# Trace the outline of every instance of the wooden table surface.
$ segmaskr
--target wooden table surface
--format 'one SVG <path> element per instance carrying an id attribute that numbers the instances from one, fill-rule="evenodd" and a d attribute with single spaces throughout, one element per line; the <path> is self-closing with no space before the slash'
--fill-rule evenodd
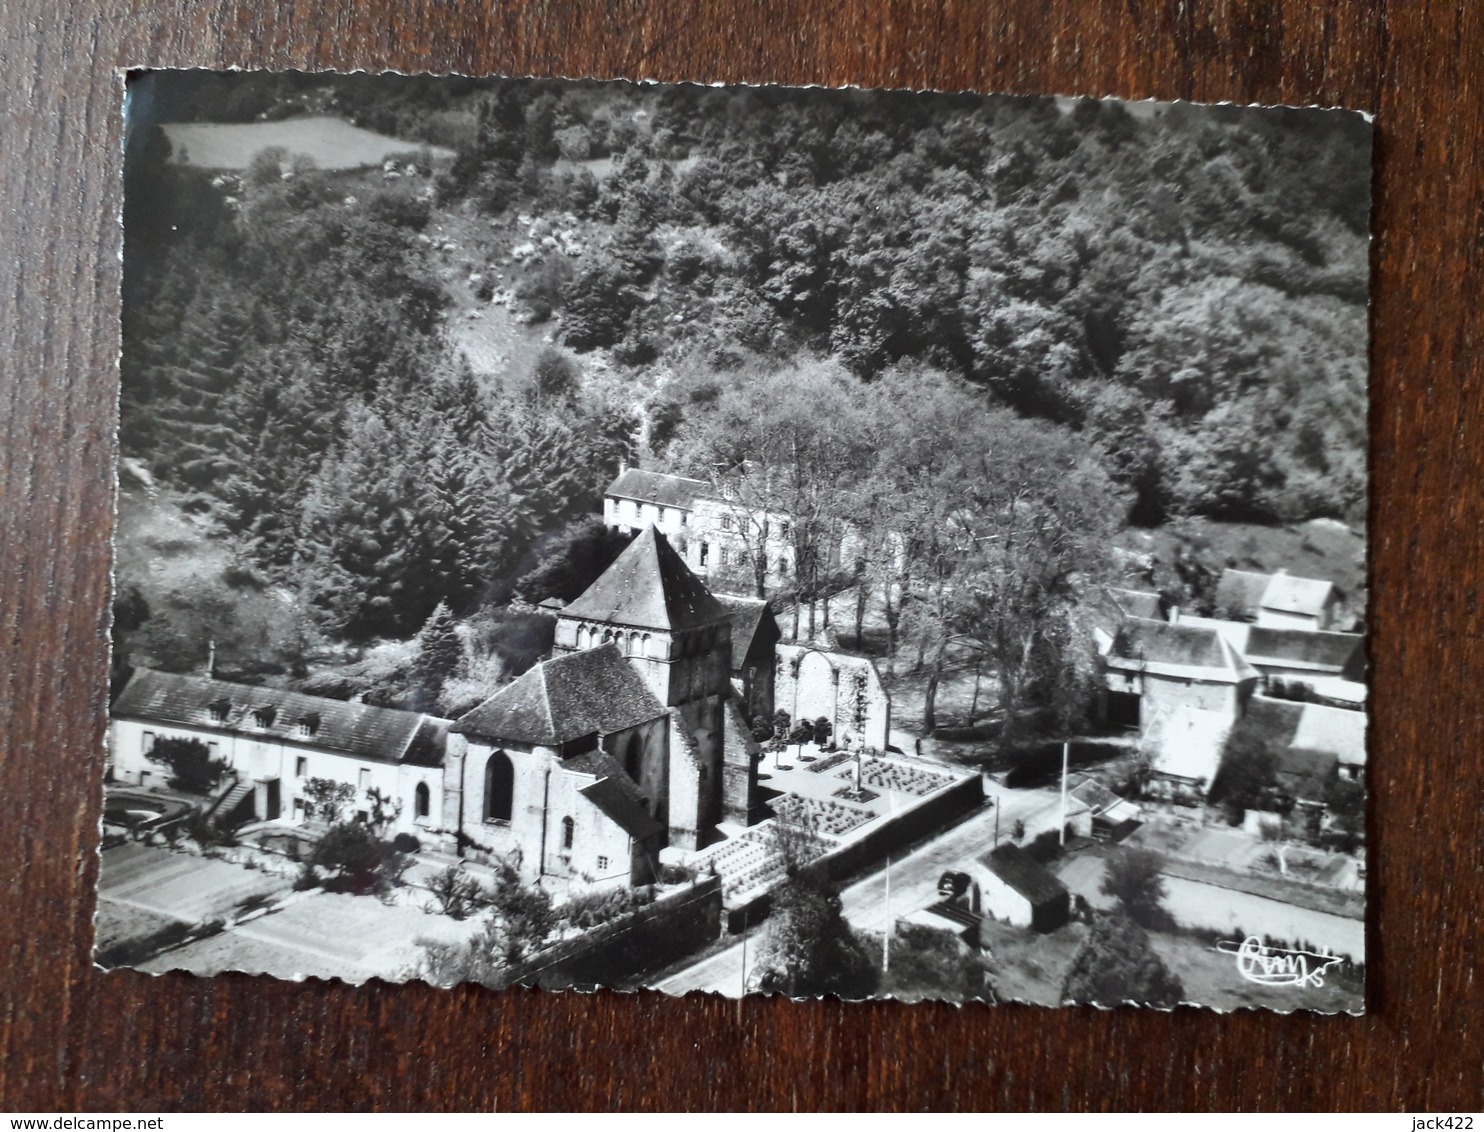
<path id="1" fill-rule="evenodd" d="M 1474 0 L 1269 0 L 843 0 L 589 0 L 582 2 L 355 0 L 0 0 L 0 439 L 0 1052 L 0 1109 L 55 1111 L 299 1108 L 1337 1108 L 1480 1109 L 1484 1075 L 1484 977 L 1477 978 L 1484 883 L 1481 705 L 1484 701 L 1484 606 L 1478 593 L 1484 530 L 1484 168 L 1484 4 Z M 1377 124 L 1372 355 L 1372 1013 L 1367 1017 L 840 1004 L 464 990 L 95 973 L 89 959 L 102 757 L 119 312 L 121 68 L 131 65 L 395 70 L 857 85 L 1337 105 L 1374 112 Z"/>

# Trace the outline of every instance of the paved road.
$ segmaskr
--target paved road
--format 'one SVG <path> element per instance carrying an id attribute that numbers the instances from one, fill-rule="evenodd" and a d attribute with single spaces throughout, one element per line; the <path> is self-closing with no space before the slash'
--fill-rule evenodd
<path id="1" fill-rule="evenodd" d="M 945 870 L 961 867 L 994 844 L 997 810 L 1001 841 L 1007 839 L 1017 818 L 1025 822 L 1027 838 L 1046 828 L 1055 828 L 1060 811 L 1059 793 L 1052 790 L 1009 790 L 989 782 L 985 790 L 995 804 L 975 812 L 972 816 L 890 865 L 890 903 L 887 898 L 887 870 L 884 864 L 846 888 L 841 894 L 845 918 L 857 929 L 881 933 L 889 920 L 938 902 L 937 882 Z M 696 991 L 720 993 L 734 998 L 742 993 L 744 961 L 750 972 L 766 941 L 767 922 L 749 931 L 747 940 L 709 957 L 658 984 L 657 989 L 676 995 Z"/>

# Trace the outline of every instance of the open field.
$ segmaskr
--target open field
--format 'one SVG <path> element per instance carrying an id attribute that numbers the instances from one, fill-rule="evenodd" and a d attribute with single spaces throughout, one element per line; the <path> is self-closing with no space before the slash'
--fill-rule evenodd
<path id="1" fill-rule="evenodd" d="M 198 123 L 170 123 L 162 127 L 170 141 L 175 159 L 201 168 L 238 171 L 247 169 L 256 155 L 266 148 L 279 146 L 295 156 L 310 156 L 321 169 L 344 170 L 379 164 L 392 155 L 429 151 L 435 160 L 452 160 L 452 150 L 384 136 L 332 117 L 312 116 L 271 122 L 214 124 Z"/>
<path id="2" fill-rule="evenodd" d="M 236 925 L 219 934 L 162 954 L 141 967 L 154 972 L 185 970 L 204 975 L 227 969 L 291 979 L 307 977 L 338 978 L 357 983 L 373 977 L 402 982 L 415 977 L 423 938 L 457 942 L 470 938 L 482 928 L 481 917 L 460 921 L 424 912 L 427 893 L 403 888 L 390 904 L 369 896 L 314 892 L 289 902 L 282 910 Z"/>
<path id="3" fill-rule="evenodd" d="M 283 892 L 291 886 L 289 878 L 229 862 L 135 843 L 127 843 L 103 852 L 99 885 L 100 897 L 108 900 L 111 906 L 125 906 L 193 924 L 213 918 L 225 917 L 244 902 Z M 105 914 L 100 904 L 100 918 Z"/>

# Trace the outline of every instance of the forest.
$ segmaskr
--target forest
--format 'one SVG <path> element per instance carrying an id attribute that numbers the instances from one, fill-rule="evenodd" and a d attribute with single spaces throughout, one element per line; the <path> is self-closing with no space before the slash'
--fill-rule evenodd
<path id="1" fill-rule="evenodd" d="M 910 93 L 322 75 L 215 75 L 187 72 L 134 80 L 126 165 L 121 450 L 231 545 L 231 569 L 181 594 L 149 594 L 121 573 L 119 630 L 154 664 L 198 667 L 203 632 L 225 643 L 240 677 L 304 676 L 315 648 L 413 636 L 441 605 L 501 637 L 510 600 L 562 596 L 617 551 L 590 521 L 621 461 L 706 477 L 768 466 L 761 491 L 786 490 L 801 570 L 794 595 L 808 605 L 847 582 L 884 597 L 891 625 L 928 653 L 967 632 L 1008 672 L 1031 650 L 1006 610 L 1025 609 L 1060 656 L 1075 632 L 1052 601 L 1122 526 L 1154 529 L 1190 516 L 1272 525 L 1322 518 L 1364 523 L 1370 128 L 1358 114 Z M 240 170 L 201 169 L 168 141 L 170 122 L 249 123 L 326 114 L 407 143 L 385 168 L 322 170 L 311 155 L 265 150 Z M 264 650 L 232 622 L 236 593 L 285 594 L 293 625 Z M 892 534 L 843 568 L 806 568 L 840 525 Z"/>

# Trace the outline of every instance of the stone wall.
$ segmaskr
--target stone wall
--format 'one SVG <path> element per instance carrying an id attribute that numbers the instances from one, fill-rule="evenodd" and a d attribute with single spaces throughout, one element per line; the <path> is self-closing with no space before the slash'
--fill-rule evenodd
<path id="1" fill-rule="evenodd" d="M 720 935 L 722 910 L 721 879 L 711 875 L 680 891 L 662 896 L 653 903 L 625 917 L 573 939 L 558 944 L 511 971 L 510 984 L 556 989 L 631 988 L 642 985 L 645 977 L 700 949 Z"/>

